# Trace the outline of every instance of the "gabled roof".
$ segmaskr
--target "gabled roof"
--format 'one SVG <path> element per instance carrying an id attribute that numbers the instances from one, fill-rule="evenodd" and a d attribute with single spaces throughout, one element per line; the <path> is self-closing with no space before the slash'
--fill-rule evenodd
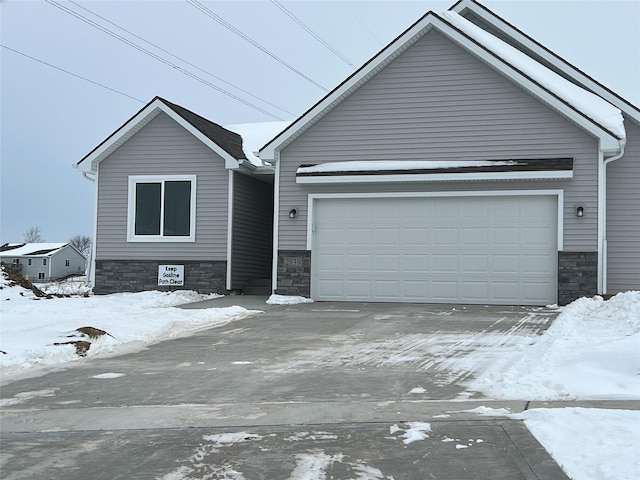
<path id="1" fill-rule="evenodd" d="M 531 76 L 530 72 L 524 71 L 501 56 L 503 52 L 501 48 L 496 48 L 502 41 L 485 32 L 491 39 L 490 43 L 462 29 L 452 23 L 450 13 L 448 19 L 429 11 L 376 55 L 308 110 L 289 127 L 260 149 L 260 158 L 269 161 L 275 160 L 276 152 L 283 149 L 340 103 L 424 36 L 434 29 L 483 62 L 498 70 L 508 78 L 525 90 L 530 92 L 547 105 L 569 119 L 592 135 L 600 140 L 602 150 L 609 153 L 618 152 L 624 142 L 624 129 L 622 125 L 622 116 L 619 111 L 620 127 L 615 129 L 611 126 L 616 123 L 593 115 L 592 111 L 575 102 L 571 102 L 565 93 L 553 90 L 538 78 Z M 581 88 L 583 97 L 597 103 L 607 103 L 590 91 Z M 540 64 L 536 68 L 551 76 L 561 77 Z M 460 17 L 461 24 L 472 24 Z M 604 116 L 609 117 L 610 109 Z"/>
<path id="2" fill-rule="evenodd" d="M 219 125 L 204 118 L 185 108 L 170 102 L 160 97 L 155 97 L 145 106 L 76 164 L 75 167 L 84 172 L 96 172 L 98 163 L 102 161 L 158 115 L 162 112 L 168 115 L 225 160 L 225 168 L 238 168 L 241 161 L 246 160 L 242 147 L 242 137 L 236 133 L 228 130 Z"/>
<path id="3" fill-rule="evenodd" d="M 27 256 L 51 256 L 69 245 L 69 243 L 6 243 L 0 247 L 0 256 L 8 257 Z"/>
<path id="4" fill-rule="evenodd" d="M 594 79 L 584 72 L 550 50 L 540 43 L 475 0 L 461 0 L 449 9 L 457 13 L 473 22 L 477 19 L 500 31 L 503 36 L 508 39 L 510 44 L 516 45 L 528 55 L 543 63 L 555 71 L 563 74 L 582 87 L 598 95 L 621 110 L 636 123 L 640 124 L 640 108 L 631 103 Z"/>

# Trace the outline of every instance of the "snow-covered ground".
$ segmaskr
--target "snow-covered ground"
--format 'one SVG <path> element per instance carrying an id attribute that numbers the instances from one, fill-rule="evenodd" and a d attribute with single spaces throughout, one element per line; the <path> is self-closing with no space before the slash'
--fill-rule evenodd
<path id="1" fill-rule="evenodd" d="M 626 292 L 606 301 L 599 297 L 580 299 L 563 308 L 555 322 L 541 337 L 521 336 L 514 332 L 512 342 L 496 344 L 489 339 L 475 338 L 473 343 L 477 346 L 452 359 L 442 358 L 439 364 L 457 374 L 465 371 L 474 373 L 467 389 L 482 392 L 487 398 L 533 400 L 640 399 L 640 292 Z M 152 343 L 193 333 L 201 329 L 222 325 L 253 313 L 241 307 L 215 308 L 196 310 L 178 309 L 176 305 L 208 298 L 193 292 L 183 291 L 170 293 L 154 292 L 92 296 L 82 282 L 71 282 L 61 286 L 49 285 L 44 289 L 50 293 L 81 294 L 70 298 L 37 299 L 30 291 L 17 286 L 9 287 L 6 279 L 0 275 L 0 371 L 3 382 L 43 372 L 52 367 L 73 365 L 84 360 L 76 354 L 75 345 L 53 345 L 78 340 L 92 341 L 86 357 L 112 356 L 139 350 Z M 514 416 L 522 420 L 573 480 L 636 480 L 640 471 L 640 411 L 575 408 L 530 410 Z M 83 326 L 105 330 L 108 334 L 92 340 L 76 331 Z M 270 303 L 280 304 L 297 303 L 306 299 L 272 296 Z M 430 344 L 432 349 L 443 347 Z"/>
<path id="2" fill-rule="evenodd" d="M 87 341 L 91 343 L 85 357 L 102 357 L 120 355 L 141 350 L 148 345 L 172 338 L 189 335 L 202 329 L 219 326 L 254 313 L 241 307 L 197 309 L 179 309 L 176 305 L 212 298 L 192 291 L 127 293 L 101 296 L 85 295 L 89 290 L 82 281 L 38 286 L 46 293 L 77 296 L 58 298 L 38 298 L 30 291 L 18 286 L 8 287 L 8 280 L 0 274 L 0 371 L 2 384 L 20 378 L 40 374 L 54 367 L 71 366 L 83 361 L 83 357 L 77 356 L 75 344 L 66 342 Z M 90 327 L 108 332 L 94 340 L 76 330 Z"/>

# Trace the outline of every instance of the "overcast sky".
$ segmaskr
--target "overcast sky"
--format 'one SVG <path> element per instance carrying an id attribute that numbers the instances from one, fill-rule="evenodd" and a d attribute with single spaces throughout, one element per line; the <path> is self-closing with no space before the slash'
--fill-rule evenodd
<path id="1" fill-rule="evenodd" d="M 293 120 L 429 10 L 443 12 L 455 1 L 206 1 L 202 0 L 144 1 L 14 1 L 0 0 L 1 36 L 1 155 L 0 242 L 22 241 L 25 231 L 32 226 L 39 227 L 46 242 L 66 241 L 75 234 L 93 235 L 94 185 L 71 167 L 157 94 L 222 125 L 277 120 Z M 484 5 L 634 104 L 640 104 L 640 0 L 613 1 L 563 0 L 484 0 Z"/>

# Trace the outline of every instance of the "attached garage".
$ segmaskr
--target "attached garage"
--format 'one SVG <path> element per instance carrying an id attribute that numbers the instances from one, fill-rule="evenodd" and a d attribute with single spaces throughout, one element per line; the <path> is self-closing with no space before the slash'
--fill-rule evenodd
<path id="1" fill-rule="evenodd" d="M 427 302 L 440 303 L 544 305 L 557 302 L 558 200 L 558 195 L 479 194 L 460 196 L 400 196 L 336 197 L 319 195 L 309 201 L 314 220 L 310 232 L 312 264 L 311 294 L 314 299 L 330 301 Z"/>

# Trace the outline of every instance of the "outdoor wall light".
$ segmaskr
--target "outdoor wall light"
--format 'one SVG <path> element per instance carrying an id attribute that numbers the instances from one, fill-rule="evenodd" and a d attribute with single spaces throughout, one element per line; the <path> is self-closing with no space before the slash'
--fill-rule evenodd
<path id="1" fill-rule="evenodd" d="M 575 212 L 576 216 L 580 218 L 584 216 L 584 207 L 582 206 L 577 206 Z"/>
<path id="2" fill-rule="evenodd" d="M 297 210 L 294 208 L 289 211 L 289 218 L 292 219 L 296 218 L 297 214 Z"/>

